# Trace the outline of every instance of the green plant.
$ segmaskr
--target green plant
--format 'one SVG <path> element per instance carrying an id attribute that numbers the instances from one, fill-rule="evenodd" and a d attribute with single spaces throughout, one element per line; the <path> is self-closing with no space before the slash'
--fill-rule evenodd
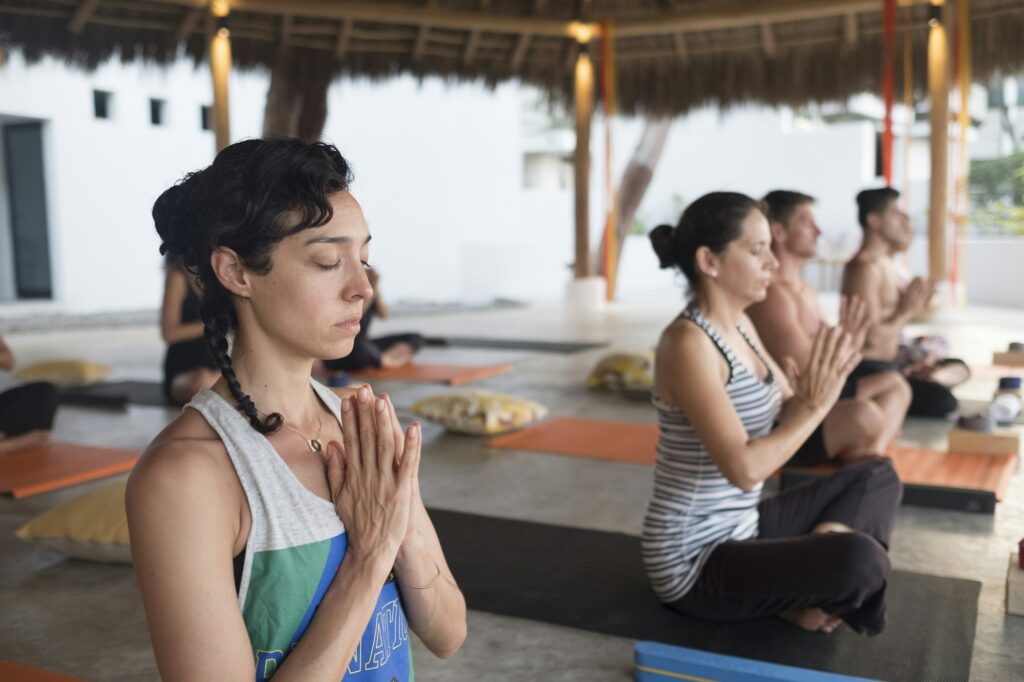
<path id="1" fill-rule="evenodd" d="M 982 234 L 1024 236 L 1024 152 L 1019 152 L 999 159 L 973 160 L 971 164 L 968 187 L 971 201 L 971 226 Z"/>

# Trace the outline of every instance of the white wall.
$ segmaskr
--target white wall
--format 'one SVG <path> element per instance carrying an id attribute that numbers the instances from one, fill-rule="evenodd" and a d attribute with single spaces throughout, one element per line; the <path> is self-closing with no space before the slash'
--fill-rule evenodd
<path id="1" fill-rule="evenodd" d="M 344 81 L 332 85 L 324 134 L 353 164 L 356 177 L 353 192 L 363 206 L 374 238 L 370 259 L 382 269 L 382 289 L 391 300 L 478 301 L 502 297 L 531 301 L 561 299 L 574 258 L 572 189 L 525 189 L 524 152 L 567 153 L 564 133 L 537 128 L 545 115 L 536 91 L 510 84 L 496 88 L 403 77 L 382 82 Z M 182 62 L 167 70 L 110 63 L 90 75 L 47 61 L 28 68 L 16 53 L 0 71 L 0 114 L 44 120 L 55 298 L 51 310 L 73 313 L 157 308 L 163 277 L 150 212 L 155 197 L 185 172 L 207 165 L 213 158 L 213 133 L 199 130 L 199 106 L 210 102 L 209 72 Z M 749 107 L 726 112 L 699 110 L 674 122 L 657 172 L 637 216 L 648 229 L 661 222 L 676 223 L 683 204 L 709 191 L 726 188 L 757 196 L 776 188 L 794 189 L 816 195 L 823 254 L 848 254 L 860 239 L 853 198 L 858 190 L 881 183 L 874 174 L 875 125 L 869 121 L 826 125 L 799 120 L 790 110 Z M 619 282 L 622 297 L 681 296 L 674 275 L 659 270 L 645 236 L 627 240 Z M 234 74 L 231 84 L 232 139 L 259 135 L 267 83 L 265 73 Z M 602 120 L 594 126 L 590 244 L 597 244 L 604 222 Z M 614 179 L 619 177 L 642 132 L 642 120 L 614 120 Z M 114 120 L 93 119 L 92 89 L 114 92 Z M 149 97 L 166 99 L 167 126 L 154 128 L 149 122 Z M 27 308 L 0 303 L 0 315 Z"/>

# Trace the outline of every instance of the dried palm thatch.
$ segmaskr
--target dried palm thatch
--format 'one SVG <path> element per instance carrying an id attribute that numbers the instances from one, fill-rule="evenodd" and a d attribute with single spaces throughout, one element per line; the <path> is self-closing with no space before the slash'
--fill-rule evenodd
<path id="1" fill-rule="evenodd" d="M 617 28 L 619 103 L 623 111 L 674 115 L 707 103 L 725 107 L 750 102 L 793 105 L 842 99 L 859 92 L 880 90 L 882 51 L 881 0 L 337 0 L 227 0 L 231 6 L 230 28 L 236 68 L 271 68 L 284 47 L 310 72 L 380 79 L 403 73 L 493 84 L 515 79 L 542 87 L 557 99 L 572 100 L 572 67 L 579 50 L 570 22 L 614 21 Z M 203 60 L 213 23 L 206 0 L 0 0 L 0 42 L 22 51 L 30 62 L 49 55 L 89 70 L 110 57 L 167 64 L 183 52 L 198 62 Z M 1024 71 L 1024 3 L 1020 0 L 971 0 L 972 68 L 975 79 Z M 913 39 L 915 90 L 924 92 L 928 8 L 918 0 L 901 10 L 901 31 Z"/>

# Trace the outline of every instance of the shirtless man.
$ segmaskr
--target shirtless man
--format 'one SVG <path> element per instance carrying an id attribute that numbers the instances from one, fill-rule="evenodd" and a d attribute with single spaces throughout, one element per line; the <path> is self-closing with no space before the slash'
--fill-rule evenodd
<path id="1" fill-rule="evenodd" d="M 810 358 L 814 337 L 827 324 L 820 300 L 801 275 L 802 265 L 816 253 L 817 241 L 821 233 L 813 218 L 813 197 L 796 192 L 779 190 L 768 193 L 762 201 L 769 219 L 772 236 L 772 249 L 779 263 L 765 300 L 752 306 L 748 312 L 769 352 L 780 364 L 789 356 L 800 369 L 805 368 Z M 840 399 L 817 429 L 790 461 L 797 464 L 811 464 L 835 458 L 841 461 L 882 454 L 899 432 L 910 400 L 910 387 L 897 371 L 891 369 L 846 386 Z M 867 308 L 859 298 L 842 299 L 839 323 L 854 336 L 855 347 L 863 347 L 868 329 Z"/>
<path id="2" fill-rule="evenodd" d="M 899 362 L 903 327 L 926 308 L 935 288 L 934 283 L 917 276 L 908 283 L 895 256 L 909 247 L 912 233 L 909 218 L 898 204 L 899 192 L 891 187 L 861 191 L 857 196 L 858 219 L 864 231 L 864 238 L 860 249 L 844 268 L 842 290 L 845 295 L 860 297 L 867 306 L 871 322 L 863 351 L 864 361 L 850 376 L 850 381 L 863 380 L 874 373 L 899 369 L 907 376 L 912 392 L 912 399 L 908 412 L 911 416 L 942 417 L 957 408 L 957 402 L 949 388 L 967 378 L 968 372 L 961 360 L 911 357 L 908 361 Z"/>

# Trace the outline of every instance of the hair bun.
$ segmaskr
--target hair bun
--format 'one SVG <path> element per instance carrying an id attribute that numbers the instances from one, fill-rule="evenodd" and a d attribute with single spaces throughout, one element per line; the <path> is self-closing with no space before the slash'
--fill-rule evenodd
<path id="1" fill-rule="evenodd" d="M 649 236 L 653 249 L 658 257 L 660 268 L 664 269 L 676 265 L 676 261 L 672 245 L 674 228 L 666 224 L 660 224 L 650 231 Z"/>

